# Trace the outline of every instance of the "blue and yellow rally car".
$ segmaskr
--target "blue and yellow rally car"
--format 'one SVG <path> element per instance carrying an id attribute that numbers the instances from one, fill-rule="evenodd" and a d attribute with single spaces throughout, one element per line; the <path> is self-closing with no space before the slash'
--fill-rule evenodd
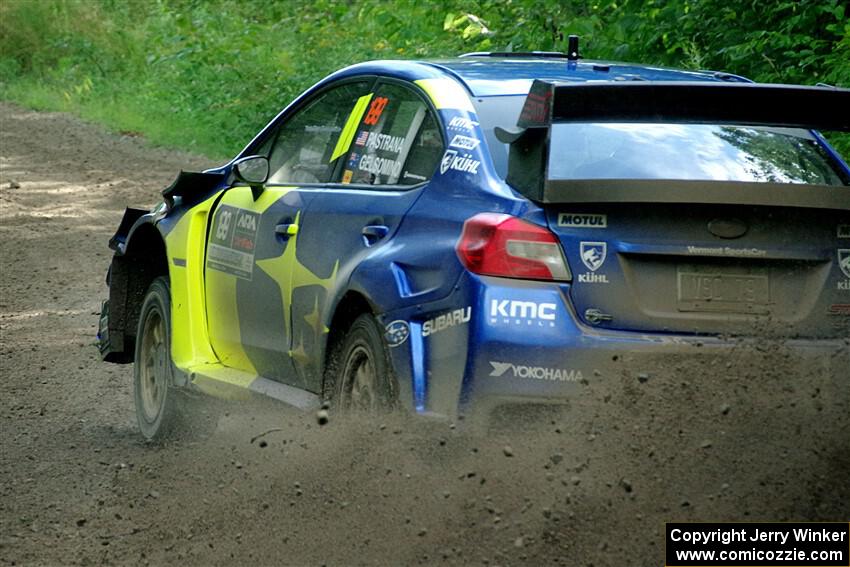
<path id="1" fill-rule="evenodd" d="M 580 382 L 606 379 L 605 370 L 623 351 L 637 357 L 682 353 L 696 345 L 722 347 L 756 332 L 785 336 L 809 347 L 845 347 L 850 313 L 850 169 L 816 130 L 850 130 L 850 90 L 755 84 L 734 75 L 582 61 L 571 54 L 539 53 L 476 53 L 446 61 L 380 61 L 354 65 L 326 77 L 283 110 L 229 164 L 200 173 L 182 172 L 152 211 L 128 209 L 109 246 L 114 250 L 98 340 L 106 361 L 135 363 L 135 401 L 142 434 L 151 439 L 167 430 L 174 416 L 173 388 L 191 388 L 222 394 L 237 390 L 265 394 L 305 409 L 329 401 L 341 407 L 371 410 L 399 407 L 418 413 L 451 416 L 476 406 L 569 400 Z"/>

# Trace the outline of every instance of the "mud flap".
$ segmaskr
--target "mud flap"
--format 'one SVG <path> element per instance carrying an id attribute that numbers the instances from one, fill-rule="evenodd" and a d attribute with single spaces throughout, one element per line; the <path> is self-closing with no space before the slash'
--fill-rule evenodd
<path id="1" fill-rule="evenodd" d="M 115 363 L 128 363 L 133 361 L 122 349 L 114 348 L 110 340 L 109 325 L 109 301 L 105 299 L 102 303 L 97 335 L 97 345 L 102 358 L 105 361 Z"/>

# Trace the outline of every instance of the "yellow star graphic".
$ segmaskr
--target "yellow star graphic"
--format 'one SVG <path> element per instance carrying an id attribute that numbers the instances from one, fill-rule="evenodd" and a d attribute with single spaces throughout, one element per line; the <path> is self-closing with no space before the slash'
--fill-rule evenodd
<path id="1" fill-rule="evenodd" d="M 329 332 L 329 329 L 322 324 L 319 309 L 319 301 L 318 295 L 315 297 L 313 310 L 308 314 L 303 317 L 313 331 L 316 339 L 322 334 Z"/>
<path id="2" fill-rule="evenodd" d="M 303 366 L 309 362 L 309 358 L 306 351 L 304 344 L 303 332 L 299 337 L 299 341 L 297 347 L 289 352 L 290 357 L 294 358 L 299 364 Z"/>
<path id="3" fill-rule="evenodd" d="M 326 278 L 321 278 L 297 260 L 297 242 L 300 234 L 294 234 L 288 241 L 281 256 L 262 260 L 256 260 L 256 264 L 274 280 L 280 288 L 283 305 L 284 318 L 287 337 L 291 337 L 291 328 L 290 322 L 293 291 L 297 288 L 317 285 L 330 292 L 337 275 L 340 260 L 337 260 L 330 276 Z M 294 225 L 299 226 L 301 210 L 295 216 Z"/>

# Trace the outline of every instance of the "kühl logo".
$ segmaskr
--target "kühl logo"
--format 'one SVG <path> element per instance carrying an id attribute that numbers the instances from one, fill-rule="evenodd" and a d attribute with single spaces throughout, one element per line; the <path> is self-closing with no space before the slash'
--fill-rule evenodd
<path id="1" fill-rule="evenodd" d="M 592 271 L 595 271 L 603 265 L 607 255 L 607 243 L 603 242 L 581 242 L 580 247 L 580 252 L 582 261 L 587 268 Z"/>
<path id="2" fill-rule="evenodd" d="M 838 249 L 838 256 L 839 266 L 842 272 L 850 279 L 850 249 Z"/>

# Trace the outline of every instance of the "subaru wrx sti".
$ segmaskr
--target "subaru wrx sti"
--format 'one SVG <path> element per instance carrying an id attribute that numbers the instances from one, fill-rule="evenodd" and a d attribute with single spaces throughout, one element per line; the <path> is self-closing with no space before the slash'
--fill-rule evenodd
<path id="1" fill-rule="evenodd" d="M 268 395 L 304 409 L 328 403 L 367 410 L 399 407 L 415 413 L 446 416 L 513 403 L 556 403 L 568 400 L 583 383 L 605 379 L 619 355 L 664 357 L 700 348 L 722 349 L 755 333 L 782 336 L 801 348 L 846 349 L 850 311 L 850 169 L 817 130 L 850 130 L 850 90 L 757 84 L 733 75 L 586 61 L 555 53 L 510 54 L 478 53 L 444 61 L 379 61 L 354 65 L 328 76 L 286 107 L 229 164 L 200 173 L 182 172 L 152 211 L 128 209 L 110 244 L 114 252 L 100 327 L 100 349 L 108 362 L 135 362 L 135 401 L 142 434 L 151 439 L 168 429 L 175 387 L 225 394 L 241 391 Z"/>

